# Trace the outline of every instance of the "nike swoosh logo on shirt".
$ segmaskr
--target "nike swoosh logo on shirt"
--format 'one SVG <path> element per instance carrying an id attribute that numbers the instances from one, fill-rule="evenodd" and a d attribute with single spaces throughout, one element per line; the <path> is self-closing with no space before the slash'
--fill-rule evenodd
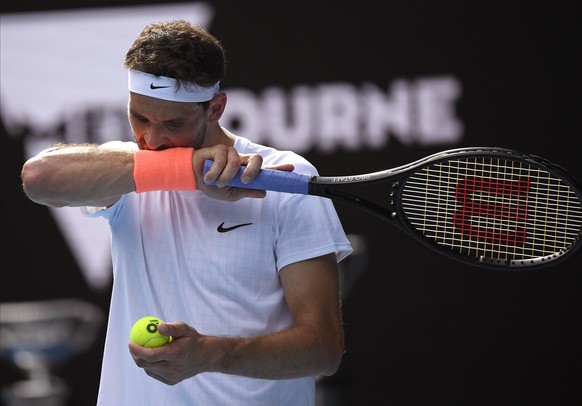
<path id="1" fill-rule="evenodd" d="M 228 227 L 222 227 L 224 226 L 224 222 L 217 227 L 217 231 L 220 233 L 223 233 L 231 231 L 241 227 L 242 227 L 254 224 L 252 223 L 247 223 L 239 224 L 234 226 Z"/>

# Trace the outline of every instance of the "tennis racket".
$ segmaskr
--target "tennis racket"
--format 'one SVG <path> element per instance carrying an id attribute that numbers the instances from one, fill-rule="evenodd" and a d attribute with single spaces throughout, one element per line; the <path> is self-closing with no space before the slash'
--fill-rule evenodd
<path id="1" fill-rule="evenodd" d="M 230 186 L 318 196 L 345 203 L 368 212 L 396 226 L 429 247 L 449 257 L 472 265 L 507 270 L 532 269 L 554 264 L 572 256 L 580 244 L 582 225 L 582 190 L 578 183 L 562 168 L 542 158 L 503 148 L 469 147 L 440 152 L 402 166 L 377 172 L 351 176 L 310 176 L 289 172 L 263 169 L 251 183 L 243 184 L 237 175 Z M 374 196 L 381 199 L 380 203 L 367 199 L 362 190 L 355 190 L 356 185 L 370 190 L 372 184 L 385 184 Z M 205 163 L 205 174 L 212 162 Z"/>

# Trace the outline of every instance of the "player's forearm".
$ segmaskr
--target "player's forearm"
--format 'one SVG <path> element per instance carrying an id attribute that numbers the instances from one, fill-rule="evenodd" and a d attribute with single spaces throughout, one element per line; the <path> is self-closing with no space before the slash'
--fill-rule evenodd
<path id="1" fill-rule="evenodd" d="M 38 203 L 53 207 L 74 206 L 104 206 L 114 203 L 121 195 L 135 190 L 135 183 L 133 177 L 133 169 L 134 151 L 117 150 L 100 147 L 96 145 L 82 144 L 84 145 L 63 145 L 48 149 L 25 162 L 22 172 L 22 178 L 24 191 L 30 199 Z"/>
<path id="2" fill-rule="evenodd" d="M 286 379 L 307 376 L 330 375 L 335 373 L 340 364 L 343 353 L 343 340 L 341 334 L 328 334 L 324 337 L 307 327 L 298 327 L 274 334 L 248 339 L 223 339 L 213 337 L 209 339 L 218 341 L 214 344 L 221 349 L 219 360 L 216 366 L 217 372 L 266 379 Z"/>

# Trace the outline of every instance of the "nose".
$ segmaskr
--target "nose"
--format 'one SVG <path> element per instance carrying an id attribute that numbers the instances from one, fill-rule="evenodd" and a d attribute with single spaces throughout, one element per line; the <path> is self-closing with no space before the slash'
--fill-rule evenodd
<path id="1" fill-rule="evenodd" d="M 144 139 L 149 149 L 162 149 L 166 144 L 167 140 L 162 129 L 158 126 L 154 124 L 150 124 L 144 132 Z"/>

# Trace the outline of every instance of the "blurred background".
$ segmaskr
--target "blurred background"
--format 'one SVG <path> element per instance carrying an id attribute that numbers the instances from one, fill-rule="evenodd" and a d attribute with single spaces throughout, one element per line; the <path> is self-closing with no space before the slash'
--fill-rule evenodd
<path id="1" fill-rule="evenodd" d="M 22 380 L 45 373 L 64 390 L 61 405 L 95 405 L 111 283 L 109 234 L 104 221 L 83 219 L 76 210 L 52 209 L 32 203 L 21 192 L 20 171 L 23 161 L 54 142 L 103 142 L 113 139 L 132 139 L 126 120 L 127 86 L 123 60 L 127 48 L 148 22 L 180 17 L 205 26 L 223 42 L 229 63 L 222 87 L 230 97 L 222 125 L 254 141 L 302 153 L 324 175 L 368 173 L 404 164 L 441 150 L 467 146 L 498 146 L 540 155 L 565 167 L 578 181 L 582 181 L 580 72 L 581 6 L 573 4 L 498 6 L 490 4 L 372 1 L 226 1 L 188 2 L 88 0 L 84 1 L 55 0 L 40 6 L 22 2 L 2 5 L 0 26 L 2 174 L 1 257 L 2 346 L 1 381 L 6 405 Z M 345 275 L 344 312 L 347 351 L 338 374 L 318 381 L 320 405 L 392 404 L 397 405 L 580 405 L 582 319 L 580 315 L 582 253 L 552 268 L 528 272 L 489 271 L 452 262 L 370 215 L 336 203 L 341 220 L 357 251 L 342 267 Z M 46 346 L 40 354 L 15 352 L 17 331 L 34 343 L 41 332 Z M 59 331 L 71 338 L 63 343 Z"/>

